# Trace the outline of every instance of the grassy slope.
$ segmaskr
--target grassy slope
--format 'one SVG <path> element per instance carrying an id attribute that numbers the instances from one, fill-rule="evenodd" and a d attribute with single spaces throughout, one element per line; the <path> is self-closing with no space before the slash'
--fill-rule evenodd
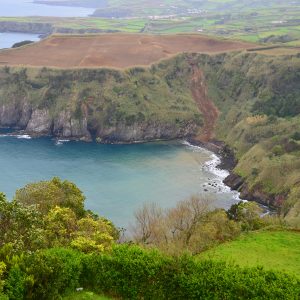
<path id="1" fill-rule="evenodd" d="M 207 258 L 235 263 L 241 266 L 248 266 L 252 267 L 257 265 L 262 266 L 266 269 L 272 269 L 279 270 L 294 274 L 300 277 L 300 232 L 277 231 L 273 232 L 265 231 L 267 232 L 254 232 L 243 236 L 236 240 L 216 247 L 200 255 L 200 259 Z"/>
<path id="2" fill-rule="evenodd" d="M 293 135 L 300 130 L 300 87 L 299 82 L 300 58 L 296 56 L 270 56 L 260 55 L 256 53 L 246 54 L 235 53 L 224 56 L 217 56 L 205 62 L 201 62 L 201 66 L 204 70 L 209 87 L 209 93 L 221 112 L 217 127 L 217 138 L 223 140 L 234 149 L 239 162 L 234 172 L 245 178 L 250 188 L 259 188 L 263 192 L 273 195 L 281 194 L 288 199 L 285 212 L 300 199 L 300 142 L 293 139 Z M 297 207 L 297 213 L 293 214 L 293 225 L 300 225 L 299 209 Z"/>
<path id="3" fill-rule="evenodd" d="M 74 70 L 28 69 L 12 68 L 8 71 L 0 67 L 0 103 L 14 102 L 19 103 L 24 97 L 30 101 L 34 108 L 49 108 L 51 113 L 55 117 L 63 110 L 68 109 L 76 119 L 81 118 L 84 110 L 88 110 L 88 120 L 95 128 L 103 125 L 108 127 L 121 123 L 128 125 L 136 123 L 157 122 L 161 124 L 170 124 L 179 128 L 185 128 L 186 124 L 192 122 L 201 126 L 201 115 L 193 99 L 186 79 L 189 71 L 181 66 L 182 61 L 174 59 L 167 63 L 163 62 L 150 69 L 136 68 L 121 71 L 105 69 L 98 69 L 90 70 L 86 69 Z"/>
<path id="4" fill-rule="evenodd" d="M 63 297 L 63 300 L 108 300 L 112 299 L 105 296 L 98 295 L 92 292 L 78 292 L 71 294 L 67 296 Z"/>

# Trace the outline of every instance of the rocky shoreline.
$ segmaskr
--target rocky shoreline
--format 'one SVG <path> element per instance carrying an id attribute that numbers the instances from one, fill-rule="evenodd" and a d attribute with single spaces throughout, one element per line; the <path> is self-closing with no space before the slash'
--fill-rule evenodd
<path id="1" fill-rule="evenodd" d="M 215 140 L 210 142 L 202 142 L 191 137 L 186 139 L 191 145 L 201 147 L 210 151 L 217 155 L 220 159 L 220 164 L 216 166 L 221 169 L 229 172 L 229 174 L 223 181 L 223 183 L 235 191 L 239 191 L 241 199 L 250 201 L 254 201 L 262 205 L 267 207 L 267 210 L 275 210 L 279 208 L 283 200 L 281 195 L 274 197 L 262 192 L 258 189 L 250 190 L 248 185 L 242 177 L 234 173 L 234 169 L 238 162 L 231 148 L 223 142 Z M 67 137 L 63 136 L 57 136 L 50 134 L 41 134 L 33 133 L 23 130 L 14 130 L 5 135 L 18 136 L 25 136 L 29 138 L 37 138 L 46 136 L 55 138 L 58 142 L 61 139 L 67 139 L 69 141 L 95 142 L 105 144 L 131 144 L 152 142 L 159 141 L 174 140 L 174 138 L 161 138 L 145 140 L 134 140 L 126 141 L 111 139 L 103 139 L 99 138 L 93 139 L 89 134 L 89 137 L 77 137 L 71 136 Z M 1 127 L 4 129 L 8 127 Z"/>
<path id="2" fill-rule="evenodd" d="M 250 189 L 245 179 L 238 175 L 234 173 L 234 169 L 238 162 L 236 158 L 232 149 L 227 145 L 224 142 L 215 140 L 208 142 L 202 142 L 193 138 L 188 140 L 190 144 L 197 146 L 202 147 L 212 152 L 220 157 L 221 163 L 217 167 L 224 170 L 228 170 L 229 174 L 223 181 L 224 184 L 228 186 L 233 190 L 238 191 L 241 199 L 250 201 L 254 201 L 263 206 L 267 208 L 268 211 L 276 211 L 281 205 L 284 200 L 283 195 L 273 196 L 267 194 L 263 192 L 258 188 Z"/>

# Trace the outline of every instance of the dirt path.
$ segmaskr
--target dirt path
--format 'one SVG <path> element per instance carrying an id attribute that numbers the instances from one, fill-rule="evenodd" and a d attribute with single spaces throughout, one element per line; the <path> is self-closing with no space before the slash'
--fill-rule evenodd
<path id="1" fill-rule="evenodd" d="M 191 62 L 192 69 L 191 88 L 193 97 L 197 104 L 200 111 L 203 113 L 204 123 L 202 131 L 197 137 L 196 139 L 202 142 L 207 142 L 211 140 L 214 136 L 214 131 L 217 119 L 219 115 L 219 111 L 212 101 L 209 99 L 208 94 L 207 87 L 205 83 L 205 79 L 203 73 L 195 63 Z"/>

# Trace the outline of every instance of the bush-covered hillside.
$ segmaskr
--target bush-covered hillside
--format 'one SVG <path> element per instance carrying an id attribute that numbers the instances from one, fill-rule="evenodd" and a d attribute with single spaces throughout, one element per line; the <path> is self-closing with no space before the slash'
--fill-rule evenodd
<path id="1" fill-rule="evenodd" d="M 209 95 L 221 112 L 216 129 L 216 136 L 219 140 L 223 140 L 235 152 L 238 162 L 234 172 L 243 178 L 246 183 L 241 188 L 242 196 L 252 199 L 259 200 L 269 205 L 282 208 L 281 212 L 294 225 L 300 226 L 300 145 L 299 141 L 300 125 L 300 55 L 288 56 L 271 56 L 254 53 L 233 53 L 210 57 L 206 56 L 206 60 L 195 58 L 204 72 L 209 88 Z"/>
<path id="2" fill-rule="evenodd" d="M 138 67 L 126 70 L 88 69 L 59 70 L 55 69 L 28 69 L 4 67 L 0 69 L 0 125 L 20 128 L 37 135 L 46 134 L 62 137 L 90 140 L 94 138 L 100 142 L 129 142 L 188 137 L 197 136 L 208 117 L 202 117 L 206 112 L 193 98 L 192 88 L 199 86 L 200 91 L 198 95 L 206 96 L 207 87 L 209 99 L 217 106 L 220 113 L 215 130 L 216 139 L 224 141 L 235 152 L 238 162 L 234 172 L 242 178 L 245 183 L 239 186 L 244 198 L 257 200 L 280 209 L 281 213 L 295 225 L 299 226 L 300 196 L 300 124 L 299 120 L 300 94 L 300 55 L 264 55 L 257 52 L 233 52 L 215 55 L 193 54 L 181 54 L 169 60 L 162 61 L 148 68 Z M 192 79 L 196 67 L 202 71 L 204 79 L 196 86 Z"/>
<path id="3" fill-rule="evenodd" d="M 255 230 L 273 223 L 284 225 L 268 217 L 261 219 L 255 203 L 241 203 L 233 207 L 227 212 L 220 210 L 198 210 L 204 202 L 195 199 L 179 203 L 177 207 L 161 215 L 161 219 L 177 225 L 180 220 L 183 227 L 173 234 L 173 240 L 169 239 L 170 245 L 177 246 L 178 252 L 171 256 L 167 252 L 160 244 L 153 244 L 153 234 L 163 242 L 163 235 L 157 235 L 159 229 L 163 231 L 163 221 L 151 225 L 151 236 L 149 240 L 133 240 L 120 245 L 119 232 L 111 222 L 83 208 L 84 197 L 79 189 L 69 181 L 61 181 L 58 177 L 51 180 L 30 184 L 17 191 L 14 200 L 9 203 L 3 194 L 0 195 L 0 299 L 58 299 L 84 296 L 84 292 L 76 294 L 76 290 L 91 291 L 85 295 L 104 294 L 117 299 L 298 299 L 300 295 L 300 281 L 296 276 L 273 270 L 265 270 L 261 267 L 245 268 L 230 264 L 211 260 L 200 261 L 189 254 L 193 249 L 187 244 L 181 242 L 191 235 L 194 244 L 211 246 L 236 237 L 239 233 L 238 228 L 244 232 Z M 136 229 L 146 229 L 154 215 L 148 214 L 149 219 L 145 218 L 145 226 L 138 222 Z M 136 239 L 140 233 L 147 231 L 136 230 Z M 137 214 L 136 221 L 141 221 L 141 214 Z M 224 220 L 231 225 L 223 228 Z M 221 212 L 223 216 L 221 222 L 218 221 Z M 208 232 L 216 233 L 208 236 Z M 209 226 L 204 229 L 203 224 Z"/>
<path id="4" fill-rule="evenodd" d="M 92 136 L 103 141 L 127 142 L 139 140 L 150 140 L 162 138 L 166 139 L 194 135 L 202 123 L 201 115 L 195 103 L 190 95 L 188 84 L 188 70 L 182 65 L 182 61 L 176 60 L 161 68 L 158 66 L 148 69 L 138 67 L 123 71 L 104 69 L 76 69 L 70 70 L 9 68 L 5 67 L 0 69 L 0 125 L 18 127 L 32 133 L 88 139 Z"/>

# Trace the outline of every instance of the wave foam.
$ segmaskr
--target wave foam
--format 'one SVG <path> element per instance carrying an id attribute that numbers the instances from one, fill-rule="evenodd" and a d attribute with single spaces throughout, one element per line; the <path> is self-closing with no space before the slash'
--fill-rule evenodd
<path id="1" fill-rule="evenodd" d="M 202 147 L 193 145 L 186 141 L 183 141 L 182 144 L 193 150 L 195 152 L 205 152 L 210 156 L 210 160 L 205 162 L 202 166 L 202 170 L 207 172 L 213 175 L 214 178 L 208 178 L 209 181 L 204 183 L 203 186 L 204 187 L 209 189 L 213 189 L 216 193 L 232 193 L 233 198 L 237 200 L 241 200 L 239 196 L 240 196 L 240 193 L 231 189 L 231 188 L 223 183 L 223 180 L 230 174 L 229 171 L 218 168 L 218 165 L 220 165 L 221 161 L 220 157 L 208 150 Z"/>
<path id="2" fill-rule="evenodd" d="M 55 145 L 59 146 L 57 145 L 63 145 L 63 144 L 71 141 L 67 139 L 57 139 L 55 143 Z"/>
<path id="3" fill-rule="evenodd" d="M 17 134 L 0 134 L 0 137 L 13 137 L 19 139 L 32 139 L 32 137 L 26 134 L 22 134 L 24 135 L 20 134 L 16 135 Z"/>
<path id="4" fill-rule="evenodd" d="M 14 136 L 19 139 L 32 139 L 32 137 L 26 134 L 22 135 L 11 135 Z"/>

